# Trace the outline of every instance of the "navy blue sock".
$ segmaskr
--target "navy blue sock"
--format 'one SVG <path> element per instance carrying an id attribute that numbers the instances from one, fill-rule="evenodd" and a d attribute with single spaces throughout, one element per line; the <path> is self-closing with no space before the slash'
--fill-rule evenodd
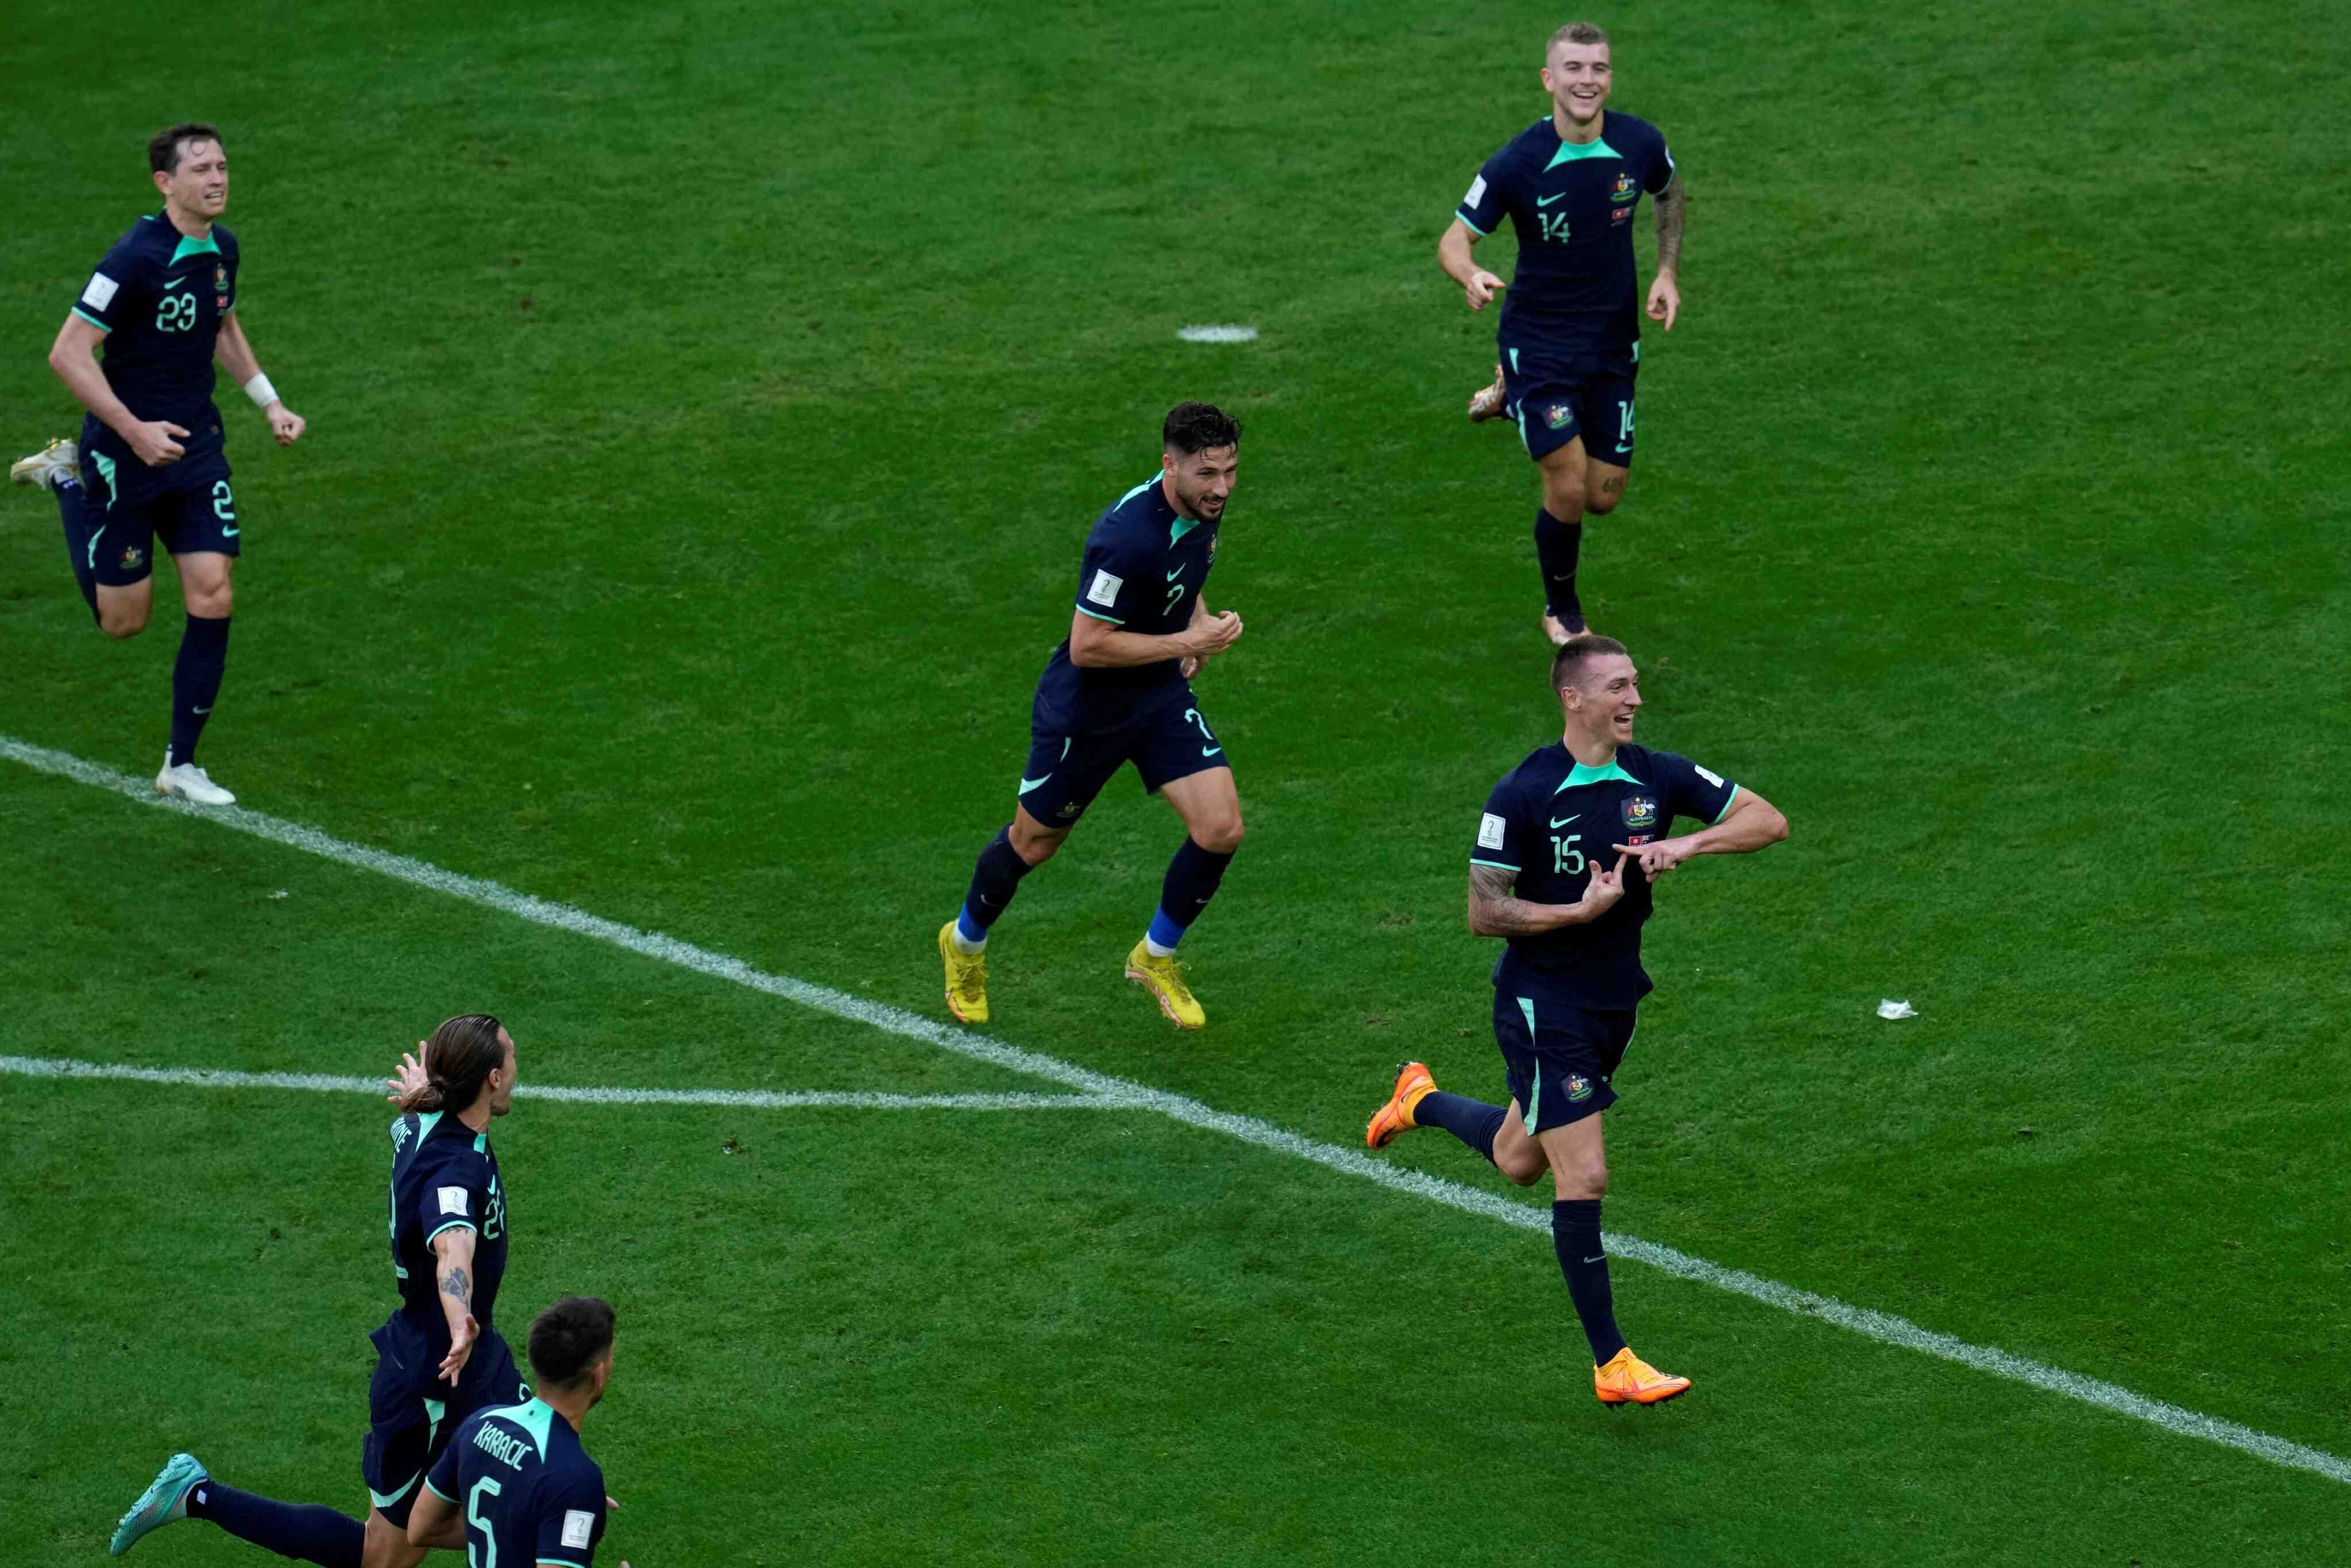
<path id="1" fill-rule="evenodd" d="M 1150 939 L 1164 946 L 1174 948 L 1216 894 L 1234 853 L 1220 853 L 1202 848 L 1187 835 L 1170 862 L 1164 880 L 1161 902 L 1150 927 Z"/>
<path id="2" fill-rule="evenodd" d="M 84 492 L 78 482 L 57 485 L 53 492 L 58 504 L 70 565 L 78 587 L 96 621 L 98 617 L 94 563 L 89 558 L 91 540 L 85 537 Z"/>
<path id="3" fill-rule="evenodd" d="M 1555 1251 L 1573 1301 L 1591 1346 L 1594 1366 L 1605 1365 L 1626 1343 L 1616 1326 L 1613 1311 L 1613 1296 L 1601 1228 L 1602 1199 L 1555 1201 L 1552 1207 L 1552 1226 Z"/>
<path id="4" fill-rule="evenodd" d="M 1009 826 L 1000 831 L 979 855 L 957 925 L 967 941 L 980 941 L 996 920 L 999 919 L 1016 894 L 1019 883 L 1033 868 L 1009 845 Z"/>
<path id="5" fill-rule="evenodd" d="M 193 762 L 196 745 L 218 695 L 223 679 L 231 617 L 210 618 L 189 614 L 172 674 L 172 707 L 168 763 L 174 765 Z"/>
<path id="6" fill-rule="evenodd" d="M 323 1505 L 293 1505 L 247 1493 L 206 1479 L 187 1493 L 186 1511 L 188 1518 L 208 1520 L 236 1537 L 286 1557 L 320 1564 L 324 1568 L 360 1568 L 365 1533 L 362 1523 Z"/>
<path id="7" fill-rule="evenodd" d="M 1434 1090 L 1417 1102 L 1412 1114 L 1416 1125 L 1442 1128 L 1456 1136 L 1472 1150 L 1491 1162 L 1495 1139 L 1508 1113 L 1507 1107 L 1494 1105 L 1462 1096 Z"/>
<path id="8" fill-rule="evenodd" d="M 1544 508 L 1539 508 L 1533 530 L 1540 567 L 1544 581 L 1547 608 L 1573 630 L 1582 626 L 1583 614 L 1576 589 L 1576 577 L 1583 524 L 1562 522 Z"/>

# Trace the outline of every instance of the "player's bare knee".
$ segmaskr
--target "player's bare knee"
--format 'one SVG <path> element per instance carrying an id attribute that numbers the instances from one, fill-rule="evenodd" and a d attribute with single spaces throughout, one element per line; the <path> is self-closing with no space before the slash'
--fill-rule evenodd
<path id="1" fill-rule="evenodd" d="M 1028 831 L 1016 822 L 1008 831 L 1008 838 L 1010 846 L 1025 863 L 1033 868 L 1052 858 L 1067 837 L 1067 832 Z"/>
<path id="2" fill-rule="evenodd" d="M 1550 1168 L 1539 1146 L 1531 1146 L 1525 1153 L 1506 1161 L 1497 1160 L 1498 1166 L 1506 1178 L 1515 1185 L 1523 1187 L 1536 1186 Z"/>
<path id="3" fill-rule="evenodd" d="M 1571 477 L 1562 477 L 1556 480 L 1547 472 L 1544 488 L 1544 508 L 1555 518 L 1563 523 L 1580 522 L 1584 507 L 1584 488 L 1582 476 L 1579 471 Z"/>
<path id="4" fill-rule="evenodd" d="M 117 640 L 127 640 L 141 633 L 148 623 L 148 611 L 143 607 L 136 610 L 110 612 L 101 606 L 99 615 L 100 629 L 108 637 Z"/>
<path id="5" fill-rule="evenodd" d="M 1557 1186 L 1557 1197 L 1565 1201 L 1598 1199 L 1605 1196 L 1610 1174 L 1604 1160 L 1573 1164 L 1560 1173 Z"/>
<path id="6" fill-rule="evenodd" d="M 1583 503 L 1583 509 L 1588 515 L 1604 516 L 1614 510 L 1622 498 L 1623 489 L 1620 484 L 1612 488 L 1603 486 L 1586 494 Z"/>
<path id="7" fill-rule="evenodd" d="M 1211 852 L 1228 855 L 1237 852 L 1245 836 L 1244 823 L 1237 813 L 1228 818 L 1221 818 L 1203 823 L 1190 831 L 1190 835 L 1199 847 Z"/>
<path id="8" fill-rule="evenodd" d="M 225 580 L 217 589 L 188 592 L 185 597 L 185 604 L 189 614 L 208 619 L 229 618 L 233 612 L 234 593 Z"/>

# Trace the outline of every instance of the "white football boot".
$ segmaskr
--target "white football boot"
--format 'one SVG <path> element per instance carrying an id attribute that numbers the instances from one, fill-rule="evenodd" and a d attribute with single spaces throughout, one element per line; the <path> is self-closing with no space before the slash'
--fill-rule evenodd
<path id="1" fill-rule="evenodd" d="M 170 765 L 167 752 L 166 764 L 153 781 L 157 795 L 184 800 L 198 805 L 214 806 L 233 805 L 236 800 L 234 794 L 210 780 L 204 769 L 191 763 Z"/>
<path id="2" fill-rule="evenodd" d="M 60 481 L 69 479 L 78 482 L 78 456 L 77 445 L 72 440 L 52 440 L 39 452 L 17 460 L 8 469 L 11 483 L 34 485 L 45 489 L 55 489 Z"/>
<path id="3" fill-rule="evenodd" d="M 1468 402 L 1468 417 L 1471 423 L 1484 423 L 1503 414 L 1506 389 L 1501 365 L 1496 364 L 1494 381 L 1472 394 Z"/>

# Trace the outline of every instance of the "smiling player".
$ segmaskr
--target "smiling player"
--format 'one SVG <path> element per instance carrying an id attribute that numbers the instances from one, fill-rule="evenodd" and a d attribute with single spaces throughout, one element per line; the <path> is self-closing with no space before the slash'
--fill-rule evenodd
<path id="1" fill-rule="evenodd" d="M 979 855 L 962 910 L 938 934 L 949 1010 L 967 1024 L 987 1020 L 985 951 L 988 934 L 1029 873 L 1052 856 L 1103 785 L 1127 761 L 1134 763 L 1147 793 L 1163 793 L 1183 821 L 1187 835 L 1170 864 L 1149 930 L 1126 956 L 1125 977 L 1144 987 L 1178 1028 L 1201 1028 L 1206 1015 L 1183 978 L 1176 947 L 1214 895 L 1244 833 L 1230 761 L 1198 707 L 1189 682 L 1208 659 L 1237 643 L 1244 628 L 1236 612 L 1210 613 L 1203 594 L 1238 466 L 1238 423 L 1212 404 L 1186 402 L 1171 410 L 1163 425 L 1162 470 L 1128 491 L 1098 518 L 1086 541 L 1069 638 L 1053 651 L 1032 703 L 1032 744 L 1012 820 Z"/>
<path id="2" fill-rule="evenodd" d="M 1469 308 L 1481 311 L 1505 284 L 1473 261 L 1472 247 L 1508 217 L 1517 234 L 1518 261 L 1499 319 L 1497 382 L 1469 402 L 1473 421 L 1506 414 L 1516 422 L 1542 484 L 1534 537 L 1546 594 L 1542 627 L 1555 645 L 1586 628 L 1575 583 L 1584 514 L 1607 514 L 1621 501 L 1633 457 L 1640 327 L 1631 224 L 1644 192 L 1656 199 L 1657 268 L 1646 301 L 1647 315 L 1670 332 L 1679 310 L 1677 271 L 1687 198 L 1660 131 L 1644 120 L 1605 109 L 1613 80 L 1608 37 L 1597 26 L 1573 22 L 1552 36 L 1541 74 L 1552 110 L 1488 160 L 1438 243 L 1439 265 L 1462 287 Z"/>
<path id="3" fill-rule="evenodd" d="M 67 317 L 47 358 L 51 368 L 87 411 L 78 443 L 60 440 L 12 465 L 10 478 L 52 490 L 58 504 L 75 579 L 102 631 L 122 640 L 144 630 L 152 610 L 153 543 L 160 538 L 178 571 L 187 618 L 173 670 L 169 746 L 156 792 L 213 806 L 235 800 L 194 764 L 195 747 L 222 686 L 233 603 L 231 576 L 242 536 L 220 415 L 212 400 L 216 361 L 261 409 L 279 445 L 300 439 L 307 423 L 280 402 L 235 317 L 240 253 L 235 235 L 216 223 L 227 202 L 228 161 L 215 128 L 193 121 L 170 127 L 151 140 L 148 158 L 162 210 L 142 217 L 109 250 Z"/>
<path id="4" fill-rule="evenodd" d="M 1652 910 L 1652 883 L 1697 854 L 1753 852 L 1787 837 L 1786 819 L 1761 797 L 1681 757 L 1631 743 L 1640 698 L 1637 672 L 1621 643 L 1588 633 L 1573 638 L 1555 653 L 1551 675 L 1563 727 L 1562 740 L 1532 752 L 1491 791 L 1474 842 L 1468 876 L 1468 921 L 1473 934 L 1508 939 L 1494 970 L 1493 1027 L 1512 1099 L 1507 1108 L 1438 1092 L 1425 1063 L 1401 1064 L 1390 1097 L 1367 1124 L 1366 1145 L 1378 1149 L 1414 1127 L 1442 1126 L 1521 1186 L 1552 1174 L 1554 1251 L 1591 1347 L 1595 1394 L 1604 1405 L 1661 1403 L 1688 1389 L 1688 1379 L 1663 1375 L 1634 1354 L 1616 1328 L 1600 1215 L 1608 1181 L 1601 1114 L 1618 1098 L 1610 1082 L 1634 1034 L 1636 1004 L 1653 987 L 1640 962 L 1641 931 Z M 1710 824 L 1692 833 L 1667 836 L 1676 816 Z"/>

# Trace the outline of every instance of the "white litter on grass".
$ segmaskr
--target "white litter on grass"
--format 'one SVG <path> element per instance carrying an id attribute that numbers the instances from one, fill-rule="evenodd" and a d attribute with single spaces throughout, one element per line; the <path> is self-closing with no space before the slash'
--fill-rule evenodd
<path id="1" fill-rule="evenodd" d="M 1902 1019 L 1917 1017 L 1916 1011 L 1908 1001 L 1883 998 L 1876 1009 L 1877 1017 L 1887 1019 Z"/>
<path id="2" fill-rule="evenodd" d="M 1238 324 L 1213 324 L 1209 325 L 1188 325 L 1179 329 L 1178 337 L 1183 340 L 1194 342 L 1243 342 L 1254 340 L 1259 336 L 1256 327 Z"/>

